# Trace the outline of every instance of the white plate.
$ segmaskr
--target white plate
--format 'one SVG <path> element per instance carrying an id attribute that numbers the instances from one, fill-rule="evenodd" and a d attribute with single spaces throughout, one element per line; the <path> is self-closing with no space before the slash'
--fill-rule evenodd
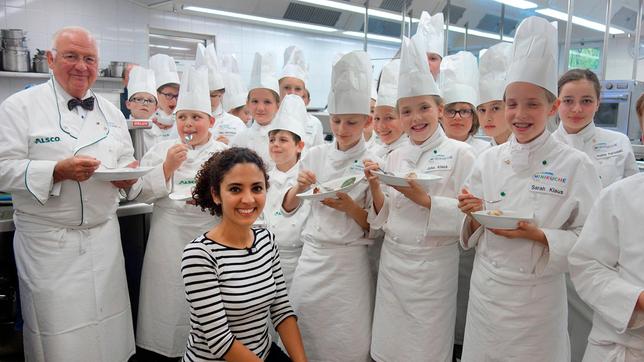
<path id="1" fill-rule="evenodd" d="M 131 180 L 136 179 L 150 172 L 154 167 L 147 167 L 129 168 L 123 167 L 125 168 L 107 169 L 99 169 L 94 173 L 92 177 L 97 180 L 102 181 L 112 181 Z"/>
<path id="2" fill-rule="evenodd" d="M 496 216 L 487 214 L 492 210 L 484 210 L 472 213 L 473 218 L 486 228 L 508 230 L 512 230 L 517 228 L 519 221 L 524 221 L 533 222 L 533 217 L 522 214 L 512 211 L 501 210 L 504 215 Z"/>
<path id="3" fill-rule="evenodd" d="M 314 185 L 307 191 L 303 193 L 296 195 L 302 199 L 317 200 L 322 200 L 326 198 L 336 198 L 336 192 L 348 192 L 352 189 L 359 183 L 364 179 L 364 175 L 359 175 L 357 176 L 346 176 L 325 182 L 320 185 L 324 187 L 322 187 L 319 193 L 314 193 L 316 186 Z M 354 178 L 354 182 L 344 187 L 341 186 L 348 180 Z M 329 187 L 333 191 L 325 191 L 324 186 Z"/>
<path id="4" fill-rule="evenodd" d="M 192 194 L 181 191 L 177 192 L 173 192 L 169 194 L 169 198 L 172 200 L 177 201 L 187 201 L 192 199 Z"/>
<path id="5" fill-rule="evenodd" d="M 410 173 L 394 173 L 394 175 L 391 175 L 376 171 L 372 173 L 378 177 L 381 182 L 391 186 L 409 187 L 407 175 Z M 432 182 L 440 179 L 443 177 L 427 173 L 418 173 L 414 172 L 416 175 L 415 181 L 419 183 L 421 186 L 426 187 Z"/>

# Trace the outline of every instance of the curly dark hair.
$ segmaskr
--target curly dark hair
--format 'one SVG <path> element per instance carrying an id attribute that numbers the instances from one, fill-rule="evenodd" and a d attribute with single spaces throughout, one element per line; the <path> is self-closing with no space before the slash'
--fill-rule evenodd
<path id="1" fill-rule="evenodd" d="M 250 149 L 241 147 L 234 147 L 217 152 L 206 161 L 198 172 L 196 178 L 196 185 L 192 192 L 192 196 L 196 203 L 196 206 L 200 207 L 202 211 L 209 210 L 211 215 L 222 216 L 222 206 L 215 203 L 212 196 L 213 194 L 219 196 L 221 193 L 221 184 L 225 175 L 237 164 L 250 163 L 254 164 L 263 172 L 267 190 L 269 185 L 268 180 L 269 178 L 265 164 L 261 157 L 254 151 Z"/>

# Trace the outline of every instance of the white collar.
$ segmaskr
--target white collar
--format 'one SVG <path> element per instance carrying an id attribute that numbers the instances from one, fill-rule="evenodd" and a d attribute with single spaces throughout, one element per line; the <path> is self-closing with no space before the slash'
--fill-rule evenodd
<path id="1" fill-rule="evenodd" d="M 363 154 L 366 149 L 366 145 L 364 137 L 360 137 L 360 139 L 356 145 L 345 151 L 338 150 L 337 142 L 334 143 L 332 150 L 329 155 L 329 158 L 334 166 L 340 167 L 346 160 L 353 159 L 357 159 Z"/>
<path id="2" fill-rule="evenodd" d="M 564 136 L 563 139 L 565 143 L 577 149 L 582 149 L 584 145 L 590 141 L 595 135 L 595 126 L 594 121 L 592 121 L 581 130 L 575 134 L 569 134 L 565 129 L 562 121 L 559 125 L 557 132 L 561 133 Z"/>
<path id="3" fill-rule="evenodd" d="M 70 100 L 75 98 L 66 92 L 64 89 L 56 79 L 53 75 L 51 81 L 55 90 L 56 94 L 61 97 L 64 103 L 65 109 L 68 109 L 67 104 Z M 81 100 L 86 98 L 90 96 L 92 93 L 90 89 L 88 89 L 85 94 L 81 99 Z"/>
<path id="4" fill-rule="evenodd" d="M 511 167 L 518 173 L 529 169 L 531 161 L 534 157 L 534 154 L 546 143 L 550 136 L 550 132 L 545 128 L 541 135 L 540 135 L 530 142 L 524 144 L 518 143 L 514 134 L 511 135 L 508 141 L 510 148 Z"/>
<path id="5" fill-rule="evenodd" d="M 418 145 L 414 144 L 410 137 L 409 142 L 410 147 L 407 151 L 404 157 L 410 164 L 411 169 L 415 167 L 423 153 L 429 150 L 433 149 L 437 147 L 446 139 L 446 135 L 441 127 L 437 127 L 434 133 L 426 140 L 422 144 Z"/>

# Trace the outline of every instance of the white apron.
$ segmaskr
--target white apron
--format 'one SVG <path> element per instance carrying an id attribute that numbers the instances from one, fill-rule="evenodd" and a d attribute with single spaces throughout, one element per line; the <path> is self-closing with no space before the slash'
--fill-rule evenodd
<path id="1" fill-rule="evenodd" d="M 144 157 L 140 163 L 144 166 L 155 166 L 155 169 L 146 175 L 132 189 L 141 189 L 137 199 L 144 202 L 154 202 L 154 208 L 151 220 L 151 228 L 146 247 L 142 271 L 136 337 L 136 345 L 168 357 L 183 357 L 190 328 L 188 303 L 186 301 L 183 280 L 180 273 L 183 248 L 197 235 L 204 233 L 216 225 L 218 218 L 202 211 L 199 207 L 188 205 L 183 201 L 173 201 L 168 196 L 169 192 L 188 192 L 194 184 L 196 175 L 202 164 L 216 152 L 227 148 L 224 144 L 213 140 L 212 138 L 206 143 L 188 151 L 188 159 L 173 173 L 171 190 L 166 183 L 162 165 L 169 148 L 176 144 L 179 140 L 167 141 L 154 146 Z"/>
<path id="2" fill-rule="evenodd" d="M 377 287 L 372 336 L 372 356 L 376 361 L 383 362 L 426 361 L 429 357 L 433 361 L 451 361 L 453 345 L 452 341 L 456 304 L 458 249 L 456 244 L 430 248 L 414 248 L 402 247 L 392 240 L 386 238 L 382 249 Z M 404 346 L 393 341 L 405 341 Z"/>
<path id="3" fill-rule="evenodd" d="M 314 362 L 370 362 L 369 353 L 371 322 L 373 307 L 373 290 L 366 245 L 349 246 L 331 245 L 322 247 L 317 243 L 306 241 L 296 269 L 290 292 L 292 304 L 298 318 L 298 322 L 304 343 L 304 347 L 309 361 Z"/>
<path id="4" fill-rule="evenodd" d="M 119 237 L 119 224 L 115 217 L 102 224 L 88 229 L 60 228 L 50 224 L 38 224 L 36 220 L 23 220 L 15 216 L 16 229 L 14 243 L 20 290 L 22 313 L 25 322 L 23 332 L 25 347 L 25 357 L 27 361 L 105 361 L 127 361 L 135 352 L 131 312 L 125 273 L 123 254 Z"/>

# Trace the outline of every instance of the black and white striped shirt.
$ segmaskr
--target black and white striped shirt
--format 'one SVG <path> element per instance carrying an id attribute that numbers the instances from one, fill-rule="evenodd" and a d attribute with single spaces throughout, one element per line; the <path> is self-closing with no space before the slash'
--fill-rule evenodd
<path id="1" fill-rule="evenodd" d="M 267 318 L 270 312 L 272 323 L 276 326 L 294 313 L 289 301 L 279 259 L 279 254 L 273 235 L 264 228 L 253 229 L 254 237 L 252 249 L 237 249 L 226 246 L 209 239 L 204 235 L 198 237 L 186 246 L 184 250 L 181 269 L 187 297 L 190 307 L 190 318 L 191 328 L 183 361 L 224 361 L 223 357 L 230 349 L 235 339 L 239 341 L 262 359 L 267 357 L 272 342 L 268 330 Z"/>

